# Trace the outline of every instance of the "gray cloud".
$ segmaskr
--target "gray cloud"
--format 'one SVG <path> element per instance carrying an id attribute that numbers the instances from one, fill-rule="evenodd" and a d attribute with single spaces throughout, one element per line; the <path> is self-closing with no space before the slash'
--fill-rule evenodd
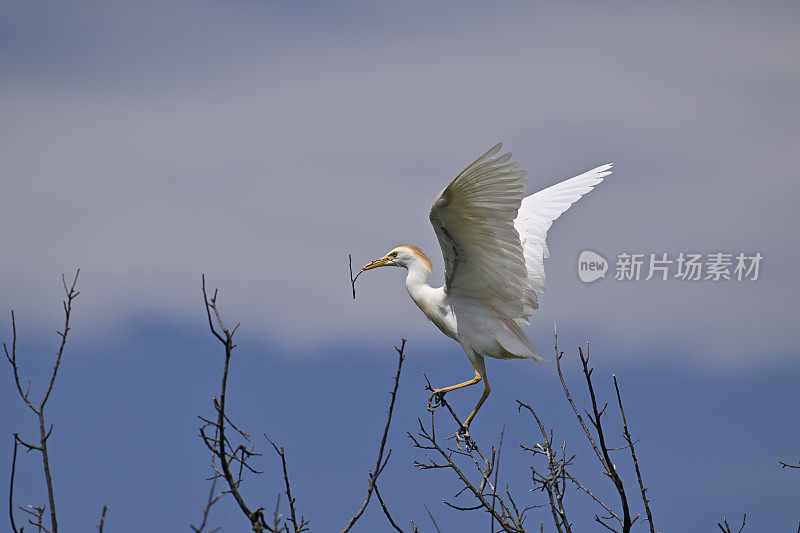
<path id="1" fill-rule="evenodd" d="M 330 339 L 436 334 L 405 296 L 400 271 L 372 272 L 359 282 L 359 302 L 350 302 L 345 259 L 349 251 L 362 263 L 405 241 L 419 244 L 440 265 L 439 250 L 426 217 L 431 201 L 448 180 L 481 151 L 501 139 L 530 173 L 530 192 L 608 161 L 615 161 L 616 174 L 556 223 L 551 233 L 548 288 L 534 333 L 548 336 L 553 320 L 609 340 L 626 339 L 631 350 L 668 342 L 689 359 L 749 361 L 754 353 L 788 355 L 793 340 L 797 217 L 793 204 L 799 188 L 793 158 L 798 137 L 800 80 L 795 7 L 683 6 L 547 8 L 528 5 L 491 10 L 482 6 L 451 12 L 440 6 L 401 10 L 354 4 L 336 13 L 258 7 L 155 4 L 150 6 L 76 7 L 68 13 L 9 10 L 17 26 L 2 54 L 0 158 L 4 175 L 0 232 L 4 253 L 0 301 L 39 317 L 57 289 L 54 273 L 83 266 L 84 326 L 105 332 L 127 327 L 133 316 L 150 313 L 183 321 L 199 314 L 199 272 L 224 288 L 226 307 L 270 338 L 313 350 Z M 575 255 L 586 246 L 603 252 L 760 251 L 766 256 L 762 280 L 751 284 L 601 283 L 584 286 L 575 277 Z"/>

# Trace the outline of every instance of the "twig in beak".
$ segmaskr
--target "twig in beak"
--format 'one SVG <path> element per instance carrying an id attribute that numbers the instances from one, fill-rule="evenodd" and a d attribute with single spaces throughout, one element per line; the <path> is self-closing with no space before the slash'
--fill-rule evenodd
<path id="1" fill-rule="evenodd" d="M 352 258 L 350 254 L 348 255 L 349 261 L 350 278 L 351 282 L 353 299 L 355 300 L 356 299 L 356 295 L 355 286 L 356 281 L 363 271 L 363 270 L 358 273 L 355 277 L 353 277 L 352 266 Z"/>

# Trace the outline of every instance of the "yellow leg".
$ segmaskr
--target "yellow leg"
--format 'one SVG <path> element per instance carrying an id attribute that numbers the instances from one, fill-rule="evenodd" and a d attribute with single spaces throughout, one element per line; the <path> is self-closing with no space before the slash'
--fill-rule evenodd
<path id="1" fill-rule="evenodd" d="M 487 378 L 484 382 L 485 385 L 484 390 L 480 399 L 475 407 L 468 417 L 464 424 L 464 428 L 468 428 L 471 422 L 486 399 L 489 396 L 491 389 Z"/>
<path id="2" fill-rule="evenodd" d="M 476 384 L 482 380 L 482 376 L 476 367 L 475 370 L 475 376 L 473 379 L 454 385 L 434 390 L 431 396 L 438 395 L 443 395 L 450 391 L 469 386 Z"/>
<path id="3" fill-rule="evenodd" d="M 483 359 L 481 358 L 472 363 L 475 371 L 475 378 L 455 385 L 434 390 L 431 395 L 429 401 L 429 409 L 431 408 L 434 397 L 442 398 L 447 392 L 472 385 L 476 384 L 482 380 L 484 381 L 484 390 L 480 399 L 477 404 L 464 423 L 463 428 L 467 429 L 482 405 L 491 392 L 490 386 L 486 377 L 485 365 Z"/>

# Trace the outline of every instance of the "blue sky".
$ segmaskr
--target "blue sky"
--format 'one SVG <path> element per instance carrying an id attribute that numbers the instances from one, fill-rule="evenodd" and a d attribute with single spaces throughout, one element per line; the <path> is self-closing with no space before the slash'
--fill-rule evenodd
<path id="1" fill-rule="evenodd" d="M 367 468 L 372 464 L 394 363 L 392 345 L 408 337 L 408 355 L 391 442 L 394 452 L 383 490 L 401 519 L 425 523 L 424 500 L 449 529 L 475 521 L 437 504 L 454 486 L 440 473 L 416 472 L 405 434 L 424 411 L 421 371 L 442 385 L 470 376 L 462 349 L 430 326 L 406 296 L 399 270 L 369 272 L 359 280 L 359 300 L 352 302 L 347 279 L 347 253 L 360 265 L 403 242 L 417 244 L 432 258 L 439 281 L 442 261 L 427 215 L 432 199 L 465 164 L 500 140 L 528 172 L 530 192 L 610 161 L 616 172 L 554 224 L 548 239 L 547 290 L 528 333 L 547 355 L 557 321 L 563 350 L 591 340 L 598 376 L 619 375 L 654 503 L 658 529 L 709 530 L 720 516 L 747 512 L 754 529 L 776 531 L 796 527 L 800 476 L 777 468 L 777 459 L 796 459 L 800 432 L 789 412 L 798 403 L 796 195 L 800 81 L 796 6 L 789 3 L 562 4 L 520 3 L 278 5 L 249 2 L 72 3 L 58 6 L 5 1 L 0 22 L 0 158 L 2 162 L 0 310 L 16 309 L 24 364 L 39 385 L 56 346 L 60 273 L 82 269 L 73 334 L 49 415 L 56 428 L 52 442 L 60 520 L 68 529 L 93 526 L 102 503 L 110 504 L 109 527 L 115 531 L 180 528 L 195 519 L 206 492 L 207 459 L 193 417 L 208 412 L 221 364 L 219 350 L 205 328 L 199 274 L 222 289 L 225 315 L 244 324 L 232 380 L 231 415 L 256 435 L 266 432 L 287 447 L 299 505 L 318 531 L 342 526 L 362 495 Z M 586 248 L 612 259 L 620 252 L 759 252 L 765 257 L 758 282 L 579 281 L 575 258 Z M 489 443 L 507 422 L 506 443 L 536 438 L 514 409 L 514 397 L 531 402 L 577 447 L 578 435 L 557 391 L 552 357 L 543 364 L 489 361 L 493 392 L 472 431 Z M 12 431 L 31 432 L 31 420 L 1 372 L 5 456 L 9 457 Z M 274 457 L 265 455 L 265 478 L 247 487 L 269 507 L 279 483 Z M 509 446 L 504 460 L 509 478 L 524 493 L 527 459 Z M 224 503 L 213 517 L 230 531 L 242 528 L 233 506 Z M 35 458 L 28 456 L 22 496 L 39 486 Z M 362 531 L 381 530 L 385 524 L 375 508 L 365 516 Z M 467 391 L 452 400 L 466 411 L 479 391 Z M 7 478 L 8 464 L 0 460 L 0 478 Z"/>

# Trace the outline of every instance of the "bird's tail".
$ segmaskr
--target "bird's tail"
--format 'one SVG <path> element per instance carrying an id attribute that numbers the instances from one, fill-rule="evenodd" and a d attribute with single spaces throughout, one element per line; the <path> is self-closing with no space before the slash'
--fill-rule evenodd
<path id="1" fill-rule="evenodd" d="M 537 361 L 544 361 L 544 358 L 538 355 L 534 345 L 516 322 L 512 319 L 504 318 L 501 319 L 505 326 L 506 335 L 500 336 L 498 339 L 502 347 L 506 351 L 502 354 L 506 358 L 525 358 Z"/>

